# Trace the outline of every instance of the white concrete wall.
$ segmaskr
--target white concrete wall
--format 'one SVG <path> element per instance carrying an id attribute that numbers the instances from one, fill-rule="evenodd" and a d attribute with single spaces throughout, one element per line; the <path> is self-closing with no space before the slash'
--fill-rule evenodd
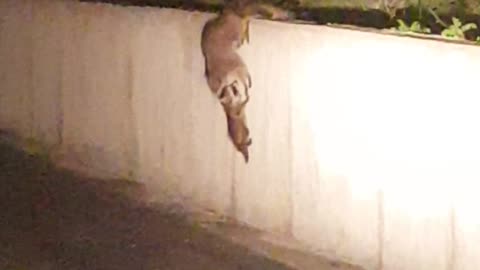
<path id="1" fill-rule="evenodd" d="M 317 26 L 293 25 L 255 20 L 251 25 L 251 43 L 240 50 L 253 76 L 252 98 L 247 109 L 253 140 L 250 163 L 245 165 L 228 140 L 225 119 L 221 108 L 206 86 L 199 40 L 202 26 L 211 15 L 174 10 L 78 3 L 72 1 L 22 0 L 0 0 L 0 128 L 13 130 L 23 137 L 34 137 L 59 148 L 59 163 L 101 177 L 133 177 L 145 183 L 157 200 L 213 209 L 261 229 L 291 234 L 316 251 L 361 265 L 369 269 L 401 270 L 410 269 L 463 270 L 480 268 L 480 217 L 478 192 L 480 151 L 478 120 L 480 109 L 478 74 L 480 67 L 480 48 L 476 47 Z"/>

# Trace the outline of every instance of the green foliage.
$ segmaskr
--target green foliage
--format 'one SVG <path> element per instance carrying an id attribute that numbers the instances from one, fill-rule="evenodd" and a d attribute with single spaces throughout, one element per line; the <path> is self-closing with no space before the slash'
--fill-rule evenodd
<path id="1" fill-rule="evenodd" d="M 452 19 L 452 24 L 448 25 L 440 19 L 438 15 L 430 8 L 426 9 L 429 11 L 431 15 L 435 18 L 437 23 L 441 25 L 446 28 L 441 32 L 442 36 L 449 39 L 461 40 L 465 40 L 465 32 L 475 29 L 477 29 L 477 25 L 474 23 L 468 23 L 464 25 L 458 18 L 454 17 Z M 476 44 L 480 44 L 480 37 L 477 37 L 475 42 Z"/>
<path id="2" fill-rule="evenodd" d="M 468 31 L 473 29 L 477 29 L 477 25 L 474 23 L 468 23 L 464 25 L 462 23 L 458 18 L 454 17 L 453 16 L 452 21 L 453 24 L 449 26 L 441 32 L 441 35 L 446 38 L 453 39 L 458 39 L 462 40 L 466 39 L 464 33 Z"/>
<path id="3" fill-rule="evenodd" d="M 398 26 L 395 28 L 392 29 L 403 33 L 407 33 L 411 32 L 416 33 L 430 33 L 431 30 L 427 27 L 423 27 L 420 22 L 416 21 L 414 21 L 409 27 L 403 20 L 399 19 L 396 21 L 398 22 Z"/>

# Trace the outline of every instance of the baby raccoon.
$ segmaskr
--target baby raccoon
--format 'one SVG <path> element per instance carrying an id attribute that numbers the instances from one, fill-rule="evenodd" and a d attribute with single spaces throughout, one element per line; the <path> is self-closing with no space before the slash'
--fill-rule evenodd
<path id="1" fill-rule="evenodd" d="M 250 133 L 247 124 L 245 110 L 245 106 L 249 100 L 248 89 L 246 93 L 246 98 L 242 101 L 235 100 L 234 95 L 237 90 L 235 90 L 235 83 L 224 88 L 221 98 L 222 98 L 226 101 L 222 104 L 227 120 L 228 132 L 229 136 L 235 147 L 243 156 L 246 163 L 248 163 L 249 159 L 249 152 L 248 147 L 252 144 L 252 140 L 250 137 Z"/>
<path id="2" fill-rule="evenodd" d="M 228 55 L 222 55 L 220 58 L 212 57 L 210 62 L 214 68 L 209 73 L 207 80 L 209 87 L 212 91 L 219 99 L 222 104 L 229 103 L 225 99 L 231 98 L 236 100 L 236 103 L 240 102 L 246 99 L 247 93 L 252 86 L 252 81 L 248 70 L 245 64 L 239 55 L 235 53 Z M 225 91 L 230 91 L 230 95 L 224 95 Z"/>

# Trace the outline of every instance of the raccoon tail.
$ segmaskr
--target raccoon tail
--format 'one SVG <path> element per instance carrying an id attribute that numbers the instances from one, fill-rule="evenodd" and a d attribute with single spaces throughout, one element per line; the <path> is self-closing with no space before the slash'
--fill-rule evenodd
<path id="1" fill-rule="evenodd" d="M 240 152 L 241 152 L 241 153 L 244 158 L 245 163 L 248 163 L 249 159 L 249 151 L 247 147 L 243 147 Z"/>

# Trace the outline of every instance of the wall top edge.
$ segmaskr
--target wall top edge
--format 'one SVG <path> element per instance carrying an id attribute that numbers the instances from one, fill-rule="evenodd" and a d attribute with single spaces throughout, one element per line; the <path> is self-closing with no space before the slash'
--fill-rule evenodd
<path id="1" fill-rule="evenodd" d="M 343 24 L 320 24 L 310 21 L 297 20 L 289 21 L 275 21 L 266 19 L 256 18 L 251 20 L 261 21 L 264 23 L 271 23 L 273 24 L 294 27 L 300 27 L 325 28 L 345 30 L 368 33 L 377 34 L 385 36 L 392 36 L 404 38 L 419 39 L 419 40 L 434 41 L 455 45 L 462 45 L 478 47 L 480 50 L 480 45 L 472 41 L 466 40 L 447 39 L 439 35 L 414 33 L 402 33 L 389 29 L 378 29 L 374 28 Z M 56 0 L 59 2 L 74 3 L 80 5 L 102 6 L 103 5 L 118 8 L 122 8 L 138 10 L 143 10 L 163 12 L 171 12 L 195 15 L 205 16 L 209 18 L 213 17 L 217 13 L 198 10 L 186 10 L 177 8 L 167 7 L 141 6 L 126 6 L 105 2 L 81 2 L 77 0 Z"/>

